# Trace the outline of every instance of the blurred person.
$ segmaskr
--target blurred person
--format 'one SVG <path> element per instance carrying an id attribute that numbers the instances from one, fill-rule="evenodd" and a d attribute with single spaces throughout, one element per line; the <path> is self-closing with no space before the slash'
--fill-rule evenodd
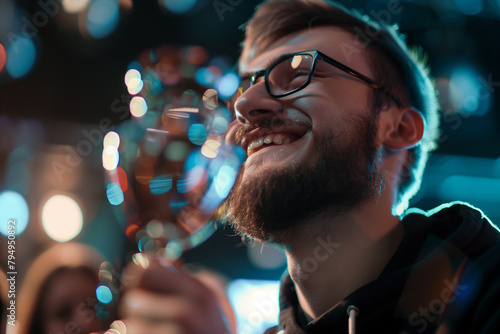
<path id="1" fill-rule="evenodd" d="M 500 233 L 480 210 L 461 202 L 448 203 L 428 212 L 407 208 L 409 199 L 417 193 L 428 155 L 437 145 L 439 116 L 435 90 L 421 52 L 410 50 L 396 28 L 332 2 L 317 0 L 270 0 L 261 5 L 245 27 L 246 33 L 238 65 L 241 78 L 241 86 L 233 102 L 235 118 L 226 140 L 235 142 L 247 151 L 247 159 L 225 204 L 225 216 L 241 234 L 280 245 L 286 254 L 288 268 L 281 281 L 279 325 L 265 333 L 483 333 L 498 333 L 500 329 L 500 284 L 498 278 L 500 267 Z M 170 312 L 183 333 L 193 333 L 183 325 L 190 319 L 207 324 L 199 333 L 219 333 L 221 316 L 188 308 L 177 308 L 165 296 L 162 310 Z M 165 272 L 165 286 L 174 281 L 171 294 L 189 300 L 199 284 L 180 273 L 177 280 Z M 204 305 L 212 305 L 210 294 L 199 293 Z M 402 9 L 398 2 L 389 4 L 388 9 L 395 13 Z"/>
<path id="2" fill-rule="evenodd" d="M 101 321 L 96 315 L 96 289 L 99 283 L 98 276 L 100 266 L 104 259 L 94 248 L 86 245 L 74 243 L 62 243 L 52 247 L 39 256 L 30 267 L 23 281 L 19 296 L 16 334 L 45 334 L 88 333 L 105 330 L 109 326 L 109 321 Z"/>

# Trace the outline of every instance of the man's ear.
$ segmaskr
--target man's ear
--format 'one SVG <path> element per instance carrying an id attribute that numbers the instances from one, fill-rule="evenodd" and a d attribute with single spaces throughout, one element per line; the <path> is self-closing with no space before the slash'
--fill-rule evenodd
<path id="1" fill-rule="evenodd" d="M 396 114 L 391 118 L 392 126 L 389 132 L 386 134 L 383 142 L 384 146 L 392 150 L 399 150 L 408 149 L 418 145 L 424 134 L 425 122 L 424 118 L 420 111 L 413 107 L 407 107 L 402 110 L 396 110 Z"/>

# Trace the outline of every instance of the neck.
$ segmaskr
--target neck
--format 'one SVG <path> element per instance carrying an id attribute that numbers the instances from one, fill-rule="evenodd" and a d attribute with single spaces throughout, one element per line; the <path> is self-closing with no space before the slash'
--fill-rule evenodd
<path id="1" fill-rule="evenodd" d="M 371 203 L 351 212 L 332 218 L 324 217 L 305 224 L 306 228 L 293 236 L 293 241 L 285 245 L 289 273 L 295 284 L 299 302 L 306 315 L 314 319 L 321 315 L 357 289 L 374 280 L 379 276 L 401 242 L 404 233 L 404 229 L 398 218 L 391 214 L 392 199 L 381 196 L 378 203 Z"/>

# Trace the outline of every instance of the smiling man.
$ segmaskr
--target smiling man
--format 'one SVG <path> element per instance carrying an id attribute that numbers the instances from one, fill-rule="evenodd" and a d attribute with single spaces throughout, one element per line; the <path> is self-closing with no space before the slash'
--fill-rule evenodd
<path id="1" fill-rule="evenodd" d="M 410 52 L 395 27 L 384 25 L 334 3 L 312 0 L 273 0 L 261 5 L 246 26 L 246 35 L 239 64 L 242 83 L 234 102 L 236 120 L 228 137 L 246 150 L 248 157 L 227 202 L 227 216 L 239 232 L 260 240 L 273 242 L 283 247 L 287 258 L 288 269 L 282 280 L 280 299 L 280 325 L 268 332 L 303 333 L 354 333 L 356 325 L 360 333 L 492 333 L 499 330 L 498 300 L 489 299 L 498 296 L 500 286 L 492 277 L 497 263 L 500 238 L 498 231 L 480 211 L 461 202 L 445 205 L 429 212 L 406 210 L 409 200 L 418 190 L 428 153 L 435 148 L 438 131 L 437 101 L 431 79 L 417 52 Z"/>

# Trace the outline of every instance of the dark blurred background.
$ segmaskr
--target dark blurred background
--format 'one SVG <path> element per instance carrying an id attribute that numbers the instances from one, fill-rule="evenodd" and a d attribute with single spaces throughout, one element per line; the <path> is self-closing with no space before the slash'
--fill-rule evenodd
<path id="1" fill-rule="evenodd" d="M 166 44 L 181 46 L 201 46 L 200 50 L 219 60 L 213 65 L 231 69 L 236 61 L 243 32 L 239 28 L 249 17 L 259 1 L 241 0 L 0 0 L 0 191 L 0 214 L 2 222 L 14 214 L 23 227 L 17 238 L 17 264 L 20 279 L 33 258 L 59 240 L 72 240 L 92 245 L 119 268 L 131 249 L 115 206 L 111 205 L 106 195 L 101 158 L 103 135 L 131 117 L 128 107 L 130 96 L 123 76 L 143 51 Z M 346 7 L 358 8 L 379 19 L 399 25 L 410 45 L 420 45 L 427 53 L 441 103 L 442 133 L 439 147 L 428 163 L 421 192 L 412 201 L 412 206 L 429 209 L 444 202 L 461 199 L 479 207 L 497 224 L 500 220 L 500 125 L 498 91 L 500 87 L 500 0 L 416 0 L 412 1 L 344 0 Z M 219 231 L 203 245 L 184 254 L 186 259 L 217 270 L 230 278 L 278 279 L 284 268 L 283 258 L 272 248 L 245 244 L 227 228 Z M 53 212 L 63 207 L 71 209 L 64 224 L 70 225 L 73 215 L 80 226 L 60 237 L 43 224 L 42 214 L 50 197 Z M 0 230 L 5 235 L 6 227 Z M 2 255 L 5 247 L 2 240 Z"/>

